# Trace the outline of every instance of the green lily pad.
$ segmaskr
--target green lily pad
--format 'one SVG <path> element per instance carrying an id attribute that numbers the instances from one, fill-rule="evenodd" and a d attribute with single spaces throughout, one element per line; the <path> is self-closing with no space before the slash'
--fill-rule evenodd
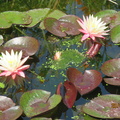
<path id="1" fill-rule="evenodd" d="M 27 14 L 22 12 L 14 11 L 7 11 L 0 13 L 0 19 L 1 17 L 0 22 L 0 28 L 8 28 L 13 24 L 30 24 L 32 20 L 30 16 Z"/>
<path id="2" fill-rule="evenodd" d="M 61 96 L 59 95 L 55 95 L 54 93 L 54 95 L 50 97 L 50 95 L 51 93 L 47 91 L 41 90 L 30 90 L 32 91 L 25 92 L 21 97 L 20 101 L 20 105 L 24 111 L 24 113 L 25 113 L 27 117 L 32 117 L 40 114 L 50 110 L 57 106 L 60 102 L 61 100 Z"/>
<path id="3" fill-rule="evenodd" d="M 24 12 L 31 16 L 32 20 L 31 24 L 24 26 L 27 27 L 33 27 L 34 26 L 42 20 L 43 20 L 45 16 L 49 13 L 50 9 L 48 8 L 43 8 L 45 9 L 39 8 L 41 9 L 36 9 L 30 10 L 26 12 Z"/>
<path id="4" fill-rule="evenodd" d="M 114 43 L 120 43 L 120 25 L 118 25 L 112 28 L 110 33 L 111 39 L 113 42 Z"/>
<path id="5" fill-rule="evenodd" d="M 109 9 L 108 10 L 104 10 L 97 13 L 96 13 L 95 17 L 96 16 L 100 18 L 102 18 L 103 21 L 107 23 L 110 23 L 111 22 L 111 18 L 109 17 L 111 17 L 117 13 L 117 11 Z"/>
<path id="6" fill-rule="evenodd" d="M 88 103 L 87 103 L 84 105 L 83 105 L 82 109 L 84 113 L 85 111 L 85 113 L 94 117 L 107 119 L 108 118 L 113 118 L 111 119 L 116 118 L 120 118 L 120 113 L 119 115 L 120 107 L 120 95 L 116 95 L 110 94 L 112 95 L 103 95 L 95 98 Z"/>
<path id="7" fill-rule="evenodd" d="M 26 53 L 25 54 L 30 56 L 35 54 L 39 48 L 39 44 L 38 40 L 32 37 L 26 36 L 22 37 L 17 37 L 12 39 L 8 41 L 4 44 L 4 48 L 9 49 L 13 49 L 22 50 Z"/>

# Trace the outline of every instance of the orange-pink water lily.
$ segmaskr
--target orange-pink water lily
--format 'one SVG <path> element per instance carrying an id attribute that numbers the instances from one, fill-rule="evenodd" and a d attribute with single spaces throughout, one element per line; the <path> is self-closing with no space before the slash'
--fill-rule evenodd
<path id="1" fill-rule="evenodd" d="M 97 41 L 95 39 L 96 37 L 101 38 L 105 38 L 104 35 L 108 35 L 108 33 L 106 33 L 110 30 L 106 30 L 107 28 L 106 23 L 101 20 L 101 18 L 95 17 L 92 15 L 91 15 L 84 17 L 83 15 L 83 20 L 81 19 L 77 20 L 77 21 L 81 27 L 82 28 L 78 30 L 84 34 L 81 40 L 82 41 L 87 40 L 85 39 L 90 38 L 94 41 Z"/>
<path id="2" fill-rule="evenodd" d="M 24 72 L 22 72 L 30 67 L 30 65 L 23 65 L 27 60 L 29 57 L 29 56 L 26 57 L 22 59 L 23 52 L 22 51 L 18 52 L 14 52 L 14 50 L 11 50 L 10 54 L 7 50 L 4 54 L 2 51 L 0 58 L 0 69 L 2 72 L 1 71 L 0 76 L 11 76 L 13 80 L 14 79 L 16 78 L 16 75 L 18 75 L 22 77 L 25 77 L 25 73 Z"/>

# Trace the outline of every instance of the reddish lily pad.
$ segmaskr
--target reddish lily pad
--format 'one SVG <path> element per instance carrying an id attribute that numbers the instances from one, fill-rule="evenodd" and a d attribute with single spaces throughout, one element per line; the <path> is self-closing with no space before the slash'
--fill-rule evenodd
<path id="1" fill-rule="evenodd" d="M 120 86 L 120 78 L 115 78 L 117 77 L 113 78 L 104 78 L 104 81 L 109 84 L 113 85 Z"/>
<path id="2" fill-rule="evenodd" d="M 116 58 L 118 59 L 113 59 L 109 60 L 104 63 L 103 64 L 101 67 L 101 71 L 106 75 L 112 77 L 116 77 L 120 78 L 120 58 Z"/>
<path id="3" fill-rule="evenodd" d="M 26 36 L 22 37 L 17 37 L 12 39 L 8 41 L 4 44 L 4 48 L 8 49 L 6 48 L 12 49 L 16 49 L 25 51 L 25 54 L 30 56 L 35 54 L 39 48 L 39 44 L 38 40 L 32 37 Z"/>
<path id="4" fill-rule="evenodd" d="M 44 25 L 46 29 L 47 30 L 53 34 L 57 36 L 64 37 L 66 36 L 66 33 L 65 32 L 61 30 L 61 25 L 60 27 L 61 23 L 61 22 L 54 18 L 46 18 L 44 21 Z"/>
<path id="5" fill-rule="evenodd" d="M 24 111 L 24 113 L 25 113 L 27 117 L 32 117 L 40 114 L 50 110 L 57 106 L 60 102 L 61 100 L 61 96 L 59 95 L 55 95 L 54 93 L 54 95 L 50 97 L 50 95 L 51 93 L 47 91 L 41 90 L 30 90 L 32 91 L 28 91 L 24 93 L 21 97 L 20 101 L 20 105 Z"/>
<path id="6" fill-rule="evenodd" d="M 23 112 L 21 108 L 19 107 L 21 106 L 15 106 L 15 104 L 12 100 L 12 99 L 9 98 L 4 96 L 0 96 L 0 120 L 16 120 L 22 113 Z"/>
<path id="7" fill-rule="evenodd" d="M 84 112 L 89 115 L 99 118 L 103 118 L 105 119 L 110 118 L 114 119 L 112 118 L 120 118 L 120 113 L 119 115 L 120 107 L 120 95 L 116 95 L 110 94 L 112 95 L 105 95 L 97 97 L 92 100 L 88 103 L 85 104 L 82 108 L 83 112 Z"/>
<path id="8" fill-rule="evenodd" d="M 102 80 L 102 78 L 101 73 L 95 70 L 85 70 L 84 74 L 83 74 L 75 68 L 69 68 L 67 71 L 67 76 L 69 80 L 73 83 L 80 94 L 83 95 L 93 90 L 97 87 L 98 87 Z"/>
<path id="9" fill-rule="evenodd" d="M 60 85 L 59 83 L 57 90 L 57 94 L 61 95 L 63 97 L 63 101 L 65 105 L 69 108 L 73 108 L 72 107 L 76 99 L 77 95 L 77 90 L 74 85 L 74 84 L 69 81 L 65 81 L 64 83 L 64 87 L 61 82 Z M 61 89 L 63 86 L 64 88 L 64 89 L 62 92 Z"/>
<path id="10" fill-rule="evenodd" d="M 74 15 L 67 15 L 63 17 L 62 17 L 58 20 L 54 18 L 46 18 L 44 22 L 45 28 L 50 32 L 55 35 L 60 37 L 64 37 L 68 34 L 69 35 L 78 35 L 80 33 L 78 29 L 80 28 L 79 24 L 77 23 L 77 19 L 78 19 L 80 18 Z"/>

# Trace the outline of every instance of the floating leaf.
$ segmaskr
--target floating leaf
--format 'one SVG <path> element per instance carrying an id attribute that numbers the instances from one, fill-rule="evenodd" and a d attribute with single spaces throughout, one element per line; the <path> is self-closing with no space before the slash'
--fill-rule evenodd
<path id="1" fill-rule="evenodd" d="M 110 28 L 111 29 L 116 26 L 119 25 L 120 25 L 120 12 L 117 12 L 116 14 L 110 17 L 111 21 L 110 26 L 109 24 Z"/>
<path id="2" fill-rule="evenodd" d="M 116 58 L 118 59 L 112 59 L 105 62 L 103 64 L 101 67 L 102 72 L 106 75 L 112 77 L 119 77 L 120 79 L 120 58 Z"/>
<path id="3" fill-rule="evenodd" d="M 112 28 L 110 33 L 111 39 L 113 42 L 114 43 L 119 43 L 120 41 L 120 25 L 115 26 L 114 28 Z"/>
<path id="4" fill-rule="evenodd" d="M 39 48 L 39 44 L 38 40 L 32 37 L 26 36 L 22 37 L 17 37 L 12 39 L 8 41 L 4 44 L 4 48 L 15 49 L 21 50 L 25 51 L 26 54 L 30 56 L 35 54 Z"/>
<path id="5" fill-rule="evenodd" d="M 72 107 L 76 99 L 77 95 L 77 90 L 74 85 L 74 83 L 73 85 L 70 81 L 66 81 L 64 82 L 65 92 L 66 90 L 65 95 L 63 99 L 64 104 L 69 108 L 73 108 Z"/>
<path id="6" fill-rule="evenodd" d="M 109 84 L 114 85 L 120 85 L 120 73 L 119 75 L 120 71 L 120 66 L 119 68 L 120 62 L 120 58 L 116 58 L 118 59 L 113 59 L 109 60 L 104 63 L 103 64 L 101 67 L 101 71 L 106 75 L 110 77 L 114 77 L 112 78 L 104 78 L 104 81 Z"/>
<path id="7" fill-rule="evenodd" d="M 46 29 L 47 30 L 53 34 L 57 36 L 64 37 L 66 36 L 66 33 L 60 29 L 62 29 L 61 26 L 62 28 L 61 23 L 61 22 L 54 18 L 46 18 L 44 21 L 44 25 Z"/>
<path id="8" fill-rule="evenodd" d="M 46 18 L 44 21 L 45 28 L 50 32 L 55 35 L 60 37 L 64 37 L 68 34 L 69 35 L 77 35 L 81 32 L 78 30 L 80 27 L 77 21 L 77 19 L 78 19 L 80 18 L 74 15 L 67 15 L 62 17 L 58 20 L 54 18 Z"/>
<path id="9" fill-rule="evenodd" d="M 59 19 L 59 21 L 66 22 L 70 23 L 74 25 L 74 29 L 72 30 L 73 34 L 70 35 L 76 35 L 80 33 L 79 28 L 80 30 L 80 26 L 77 21 L 79 18 L 78 16 L 72 15 L 66 15 L 62 17 Z"/>
<path id="10" fill-rule="evenodd" d="M 111 9 L 107 10 L 104 10 L 99 12 L 94 16 L 100 17 L 98 18 L 102 18 L 103 21 L 107 23 L 110 23 L 111 22 L 111 18 L 109 17 L 111 17 L 117 13 L 117 11 L 113 10 L 109 10 Z"/>
<path id="11" fill-rule="evenodd" d="M 32 91 L 25 92 L 21 97 L 20 101 L 20 105 L 24 111 L 24 113 L 25 113 L 27 117 L 32 117 L 40 114 L 50 110 L 51 109 L 52 109 L 57 106 L 60 102 L 61 100 L 61 96 L 59 95 L 55 95 L 54 93 L 54 95 L 50 97 L 50 92 L 49 92 L 42 90 L 30 90 Z"/>
<path id="12" fill-rule="evenodd" d="M 15 103 L 12 101 L 13 100 L 5 96 L 0 96 L 0 120 L 15 120 L 21 115 L 23 111 L 22 110 L 19 106 L 15 106 Z"/>
<path id="13" fill-rule="evenodd" d="M 120 107 L 120 95 L 102 95 L 104 96 L 100 96 L 95 98 L 88 103 L 85 104 L 82 109 L 86 114 L 99 118 L 105 118 L 103 119 L 112 118 L 120 118 L 120 113 L 119 115 Z"/>
<path id="14" fill-rule="evenodd" d="M 0 22 L 0 28 L 8 28 L 13 24 L 30 24 L 32 20 L 31 21 L 31 17 L 27 14 L 22 12 L 14 11 L 6 11 L 1 13 L 0 14 L 0 19 L 1 17 Z"/>
<path id="15" fill-rule="evenodd" d="M 27 27 L 33 27 L 34 26 L 42 20 L 43 20 L 45 16 L 49 13 L 50 9 L 48 8 L 43 8 L 45 9 L 39 8 L 41 9 L 36 9 L 30 10 L 26 12 L 24 12 L 31 16 L 32 20 L 31 24 L 24 26 Z"/>
<path id="16" fill-rule="evenodd" d="M 66 14 L 59 10 L 52 10 L 52 9 L 48 12 L 50 13 L 46 15 L 45 18 L 51 17 L 52 18 L 58 19 L 65 15 L 66 15 Z M 42 29 L 45 29 L 44 22 L 43 20 L 42 22 L 41 22 L 39 27 Z"/>
<path id="17" fill-rule="evenodd" d="M 67 81 L 64 82 L 64 85 L 61 83 L 58 85 L 56 93 L 62 96 L 63 101 L 65 105 L 69 108 L 73 108 L 72 107 L 76 99 L 77 93 L 77 91 L 75 87 L 71 82 L 67 80 Z"/>
<path id="18" fill-rule="evenodd" d="M 73 83 L 80 94 L 83 95 L 93 90 L 101 83 L 102 79 L 101 73 L 95 70 L 85 70 L 84 74 L 83 74 L 75 68 L 69 68 L 67 71 L 67 76 L 69 80 Z"/>
<path id="19" fill-rule="evenodd" d="M 23 111 L 20 107 L 21 106 L 15 106 L 13 107 L 12 107 L 4 111 L 0 114 L 0 120 L 15 120 L 19 117 L 20 117 Z"/>
<path id="20" fill-rule="evenodd" d="M 120 78 L 119 78 L 113 77 L 115 78 L 104 78 L 104 81 L 109 84 L 113 85 L 120 86 Z"/>

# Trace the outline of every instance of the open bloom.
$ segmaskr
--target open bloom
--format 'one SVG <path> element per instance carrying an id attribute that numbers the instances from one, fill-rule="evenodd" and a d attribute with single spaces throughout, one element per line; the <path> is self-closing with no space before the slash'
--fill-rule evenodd
<path id="1" fill-rule="evenodd" d="M 0 70 L 4 72 L 2 72 L 1 71 L 0 76 L 11 76 L 13 80 L 14 79 L 16 78 L 16 75 L 18 75 L 22 77 L 25 77 L 25 75 L 23 71 L 24 70 L 28 69 L 30 66 L 28 65 L 22 65 L 25 63 L 29 56 L 24 58 L 23 60 L 22 57 L 22 53 L 23 55 L 22 51 L 18 52 L 14 52 L 12 49 L 10 54 L 7 50 L 4 54 L 2 51 L 0 58 Z"/>
<path id="2" fill-rule="evenodd" d="M 94 41 L 95 41 L 95 37 L 104 38 L 104 37 L 102 36 L 107 35 L 109 34 L 107 32 L 110 30 L 104 30 L 107 29 L 106 24 L 107 23 L 104 23 L 101 19 L 101 18 L 94 17 L 93 15 L 90 15 L 85 18 L 83 15 L 83 20 L 81 19 L 77 20 L 79 24 L 81 27 L 82 28 L 78 30 L 83 33 L 84 33 L 84 34 L 81 40 L 82 41 L 87 40 L 85 39 L 90 38 Z"/>

